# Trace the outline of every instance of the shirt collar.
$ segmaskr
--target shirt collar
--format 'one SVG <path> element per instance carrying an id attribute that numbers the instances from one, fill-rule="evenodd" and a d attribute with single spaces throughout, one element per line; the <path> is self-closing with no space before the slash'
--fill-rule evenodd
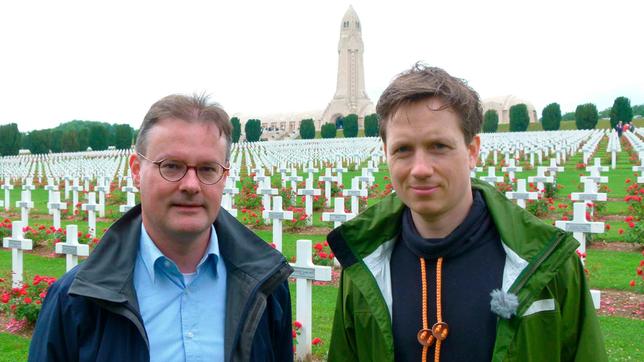
<path id="1" fill-rule="evenodd" d="M 166 260 L 174 264 L 174 262 L 162 253 L 150 237 L 143 223 L 141 223 L 141 232 L 139 253 L 147 272 L 153 282 L 155 279 L 155 264 L 160 260 Z M 212 260 L 212 267 L 216 274 L 216 269 L 217 263 L 220 257 L 217 234 L 213 225 L 211 225 L 211 234 L 207 248 L 204 254 L 200 260 L 196 268 L 198 273 L 200 267 L 208 260 L 210 255 L 213 255 Z"/>

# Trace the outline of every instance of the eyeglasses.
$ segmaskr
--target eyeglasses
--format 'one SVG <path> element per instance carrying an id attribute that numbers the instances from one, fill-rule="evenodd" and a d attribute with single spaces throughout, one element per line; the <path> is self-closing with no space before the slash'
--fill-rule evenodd
<path id="1" fill-rule="evenodd" d="M 188 166 L 185 162 L 176 160 L 166 159 L 155 161 L 149 159 L 137 151 L 137 155 L 150 162 L 158 166 L 159 172 L 162 178 L 170 182 L 178 182 L 186 175 L 189 169 L 194 169 L 200 182 L 207 185 L 213 185 L 220 181 L 226 172 L 231 169 L 213 161 L 213 162 L 206 163 L 194 166 Z"/>

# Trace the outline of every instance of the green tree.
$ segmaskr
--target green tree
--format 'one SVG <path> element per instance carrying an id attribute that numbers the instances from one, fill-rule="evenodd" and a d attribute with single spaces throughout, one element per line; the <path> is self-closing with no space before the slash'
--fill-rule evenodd
<path id="1" fill-rule="evenodd" d="M 557 103 L 551 103 L 544 108 L 542 112 L 542 128 L 545 130 L 560 130 L 560 123 L 562 118 L 561 113 L 560 105 Z"/>
<path id="2" fill-rule="evenodd" d="M 16 123 L 11 123 L 9 124 L 0 126 L 0 156 L 17 155 L 19 151 L 21 143 L 21 134 L 19 131 Z"/>
<path id="3" fill-rule="evenodd" d="M 94 150 L 100 151 L 101 150 L 106 150 L 108 146 L 108 129 L 104 124 L 97 123 L 90 126 L 89 133 L 89 146 Z"/>
<path id="4" fill-rule="evenodd" d="M 29 149 L 32 154 L 44 154 L 49 152 L 50 148 L 50 129 L 45 129 L 43 130 L 35 130 L 29 133 L 26 137 L 28 139 Z"/>
<path id="5" fill-rule="evenodd" d="M 239 142 L 240 137 L 241 133 L 241 126 L 240 121 L 238 117 L 233 117 L 231 118 L 232 130 L 232 142 L 236 143 Z"/>
<path id="6" fill-rule="evenodd" d="M 530 120 L 528 110 L 526 104 L 517 104 L 510 107 L 509 113 L 510 119 L 510 132 L 522 132 L 526 131 L 529 125 Z"/>
<path id="7" fill-rule="evenodd" d="M 51 131 L 50 142 L 50 148 L 53 153 L 59 153 L 63 151 L 62 145 L 63 131 L 59 129 L 54 129 Z"/>
<path id="8" fill-rule="evenodd" d="M 633 117 L 633 110 L 631 107 L 630 100 L 625 97 L 619 97 L 614 100 L 614 102 L 610 112 L 610 118 L 611 128 L 615 128 L 615 127 L 620 120 L 623 123 L 627 123 L 631 121 Z"/>
<path id="9" fill-rule="evenodd" d="M 62 145 L 63 152 L 74 152 L 78 151 L 79 147 L 78 142 L 78 136 L 76 130 L 72 129 L 63 130 Z"/>
<path id="10" fill-rule="evenodd" d="M 333 123 L 328 123 L 321 126 L 321 137 L 324 138 L 335 138 L 337 134 L 337 128 L 335 124 Z"/>
<path id="11" fill-rule="evenodd" d="M 374 113 L 369 115 L 365 116 L 364 123 L 364 128 L 365 136 L 368 137 L 375 137 L 379 136 L 379 118 L 377 114 Z"/>
<path id="12" fill-rule="evenodd" d="M 355 114 L 350 114 L 343 118 L 343 133 L 345 138 L 352 138 L 357 137 L 358 131 L 358 116 Z"/>
<path id="13" fill-rule="evenodd" d="M 637 115 L 644 116 L 644 104 L 640 105 L 638 105 L 632 106 L 633 115 Z"/>
<path id="14" fill-rule="evenodd" d="M 575 112 L 575 120 L 577 129 L 594 129 L 598 121 L 598 113 L 597 109 L 595 105 L 591 103 L 586 104 L 578 105 Z"/>
<path id="15" fill-rule="evenodd" d="M 496 110 L 491 109 L 486 111 L 484 115 L 483 128 L 483 132 L 489 133 L 493 133 L 497 132 L 499 120 L 498 114 Z"/>
<path id="16" fill-rule="evenodd" d="M 89 146 L 89 129 L 86 127 L 81 127 L 78 131 L 77 136 L 78 134 L 78 141 L 77 139 L 78 147 L 77 151 L 85 151 Z"/>
<path id="17" fill-rule="evenodd" d="M 118 124 L 114 126 L 114 139 L 113 146 L 117 149 L 130 149 L 132 144 L 134 131 L 132 127 L 128 124 Z"/>
<path id="18" fill-rule="evenodd" d="M 575 119 L 575 112 L 566 112 L 562 117 L 562 121 L 574 121 Z"/>
<path id="19" fill-rule="evenodd" d="M 300 123 L 299 131 L 301 140 L 302 139 L 311 139 L 315 138 L 315 127 L 313 119 L 303 119 Z"/>
<path id="20" fill-rule="evenodd" d="M 246 140 L 249 142 L 254 142 L 259 141 L 263 130 L 262 131 L 261 125 L 261 121 L 257 119 L 249 119 L 245 125 L 245 130 Z"/>

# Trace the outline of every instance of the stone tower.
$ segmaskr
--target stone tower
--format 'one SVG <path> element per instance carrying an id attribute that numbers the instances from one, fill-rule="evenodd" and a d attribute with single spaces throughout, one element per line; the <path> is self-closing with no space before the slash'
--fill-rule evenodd
<path id="1" fill-rule="evenodd" d="M 361 26 L 360 21 L 354 9 L 351 5 L 343 17 L 341 25 L 340 38 L 338 45 L 338 66 L 337 83 L 335 95 L 326 108 L 317 125 L 318 130 L 325 123 L 335 123 L 337 119 L 352 113 L 357 114 L 359 118 L 359 127 L 363 129 L 364 116 L 375 112 L 375 108 L 365 91 L 363 56 L 364 48 L 361 33 Z"/>

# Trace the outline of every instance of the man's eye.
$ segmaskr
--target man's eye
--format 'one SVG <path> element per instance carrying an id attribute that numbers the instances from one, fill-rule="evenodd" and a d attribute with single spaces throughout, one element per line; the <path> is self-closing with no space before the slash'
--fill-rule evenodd
<path id="1" fill-rule="evenodd" d="M 215 165 L 204 165 L 199 167 L 199 172 L 212 173 L 218 173 L 219 168 Z"/>
<path id="2" fill-rule="evenodd" d="M 402 146 L 395 149 L 394 153 L 405 153 L 410 151 L 410 147 L 406 146 Z"/>
<path id="3" fill-rule="evenodd" d="M 182 167 L 181 163 L 175 162 L 171 162 L 171 161 L 169 162 L 163 162 L 161 165 L 162 168 L 168 170 L 174 170 L 181 169 Z"/>

